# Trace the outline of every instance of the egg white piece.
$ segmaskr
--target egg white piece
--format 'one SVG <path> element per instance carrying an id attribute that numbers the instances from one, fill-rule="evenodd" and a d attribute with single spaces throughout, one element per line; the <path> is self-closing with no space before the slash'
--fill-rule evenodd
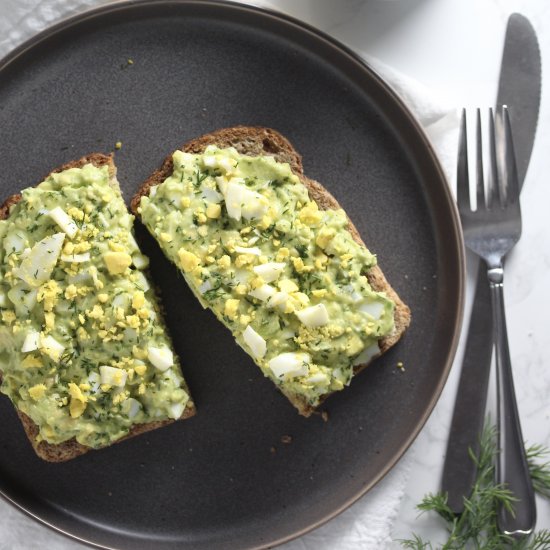
<path id="1" fill-rule="evenodd" d="M 121 292 L 112 299 L 111 304 L 113 309 L 117 308 L 121 308 L 126 311 L 130 307 L 131 299 L 130 295 L 125 292 Z"/>
<path id="2" fill-rule="evenodd" d="M 240 254 L 249 254 L 259 256 L 262 254 L 261 250 L 257 247 L 249 247 L 235 246 L 235 252 L 239 253 Z"/>
<path id="3" fill-rule="evenodd" d="M 295 312 L 297 316 L 303 324 L 309 328 L 314 328 L 326 325 L 329 321 L 329 317 L 328 312 L 324 304 L 320 303 L 313 306 L 307 307 L 302 310 Z"/>
<path id="4" fill-rule="evenodd" d="M 202 161 L 203 159 L 203 165 L 207 168 L 216 168 L 218 164 L 217 159 L 215 155 L 204 155 Z"/>
<path id="5" fill-rule="evenodd" d="M 273 296 L 269 298 L 267 305 L 269 307 L 275 308 L 276 307 L 284 311 L 289 297 L 288 293 L 283 291 L 277 291 Z"/>
<path id="6" fill-rule="evenodd" d="M 261 218 L 267 211 L 269 206 L 268 200 L 261 194 L 245 188 L 242 193 L 242 205 L 241 214 L 244 219 L 248 220 Z"/>
<path id="7" fill-rule="evenodd" d="M 146 256 L 140 253 L 136 253 L 132 255 L 132 260 L 133 264 L 138 270 L 142 270 L 148 267 L 149 265 L 149 258 Z"/>
<path id="8" fill-rule="evenodd" d="M 210 187 L 206 186 L 203 184 L 201 188 L 202 192 L 200 197 L 211 203 L 218 204 L 223 200 L 223 196 L 215 190 Z"/>
<path id="9" fill-rule="evenodd" d="M 116 367 L 106 366 L 101 366 L 99 367 L 101 383 L 106 384 L 113 386 L 120 387 L 124 387 L 126 383 L 127 377 L 127 371 Z"/>
<path id="10" fill-rule="evenodd" d="M 212 289 L 212 284 L 210 280 L 206 280 L 200 285 L 199 285 L 198 289 L 201 294 L 201 295 L 208 291 Z"/>
<path id="11" fill-rule="evenodd" d="M 91 253 L 87 252 L 86 253 L 78 254 L 72 254 L 68 255 L 62 254 L 60 257 L 61 261 L 69 263 L 82 263 L 89 262 L 91 258 L 90 254 Z"/>
<path id="12" fill-rule="evenodd" d="M 219 190 L 220 190 L 224 197 L 225 197 L 226 193 L 227 193 L 228 179 L 224 176 L 216 176 L 215 179 L 217 185 Z"/>
<path id="13" fill-rule="evenodd" d="M 250 272 L 247 270 L 243 268 L 237 268 L 234 273 L 235 275 L 235 281 L 240 284 L 246 284 L 249 280 L 250 276 Z"/>
<path id="14" fill-rule="evenodd" d="M 165 347 L 157 347 L 149 346 L 147 350 L 148 358 L 152 365 L 156 367 L 159 371 L 164 371 L 174 365 L 173 354 L 169 348 Z"/>
<path id="15" fill-rule="evenodd" d="M 266 284 L 252 290 L 247 294 L 262 301 L 266 301 L 270 298 L 275 295 L 276 289 L 270 285 Z"/>
<path id="16" fill-rule="evenodd" d="M 136 279 L 135 283 L 143 292 L 147 292 L 150 288 L 150 286 L 144 274 L 138 271 L 135 275 Z"/>
<path id="17" fill-rule="evenodd" d="M 268 362 L 268 366 L 277 378 L 287 377 L 292 378 L 306 375 L 308 372 L 308 365 L 311 361 L 311 357 L 306 353 L 300 353 L 286 352 L 275 357 Z"/>
<path id="18" fill-rule="evenodd" d="M 59 342 L 54 338 L 50 335 L 46 336 L 41 336 L 40 343 L 40 350 L 45 354 L 55 361 L 58 362 L 65 348 L 65 346 Z"/>
<path id="19" fill-rule="evenodd" d="M 287 340 L 296 336 L 296 332 L 289 328 L 284 328 L 279 334 L 279 338 L 283 340 Z"/>
<path id="20" fill-rule="evenodd" d="M 355 290 L 351 284 L 349 284 L 342 287 L 342 291 L 343 291 L 350 296 L 354 303 L 359 302 L 363 297 L 360 293 Z"/>
<path id="21" fill-rule="evenodd" d="M 40 334 L 36 331 L 32 330 L 27 333 L 21 351 L 23 353 L 27 353 L 39 349 L 40 343 Z"/>
<path id="22" fill-rule="evenodd" d="M 243 192 L 244 188 L 240 185 L 231 181 L 229 181 L 226 188 L 225 196 L 225 200 L 227 212 L 229 217 L 237 220 L 241 219 L 242 206 L 243 198 Z"/>
<path id="23" fill-rule="evenodd" d="M 14 286 L 8 291 L 7 296 L 12 303 L 15 310 L 18 316 L 27 317 L 34 308 L 37 302 L 38 289 L 29 289 L 28 285 L 22 283 Z"/>
<path id="24" fill-rule="evenodd" d="M 174 403 L 169 406 L 169 410 L 168 417 L 176 420 L 180 418 L 183 413 L 185 407 L 186 406 L 181 403 Z"/>
<path id="25" fill-rule="evenodd" d="M 267 345 L 265 339 L 261 336 L 249 325 L 248 325 L 243 333 L 243 338 L 245 342 L 249 347 L 253 354 L 255 358 L 259 359 L 264 357 L 267 350 Z"/>
<path id="26" fill-rule="evenodd" d="M 368 364 L 376 355 L 380 354 L 380 350 L 378 344 L 374 342 L 374 344 L 364 349 L 353 361 L 353 366 L 365 364 Z"/>
<path id="27" fill-rule="evenodd" d="M 376 319 L 380 318 L 383 312 L 384 308 L 383 304 L 380 302 L 365 302 L 358 305 L 358 310 Z"/>
<path id="28" fill-rule="evenodd" d="M 14 232 L 8 234 L 4 239 L 4 243 L 3 243 L 6 254 L 10 254 L 14 252 L 21 253 L 25 248 L 25 243 L 26 239 L 24 235 L 21 234 L 21 232 Z"/>
<path id="29" fill-rule="evenodd" d="M 64 231 L 71 239 L 75 236 L 78 231 L 78 227 L 72 218 L 60 207 L 56 207 L 49 212 L 49 216 L 53 219 L 63 232 Z"/>
<path id="30" fill-rule="evenodd" d="M 327 384 L 329 380 L 326 374 L 322 372 L 318 372 L 304 379 L 304 383 L 317 385 L 322 383 Z"/>
<path id="31" fill-rule="evenodd" d="M 226 174 L 231 174 L 234 170 L 237 163 L 236 160 L 225 156 L 222 156 L 222 157 L 218 159 L 218 167 L 225 171 Z"/>
<path id="32" fill-rule="evenodd" d="M 46 237 L 35 244 L 25 257 L 18 268 L 12 270 L 13 274 L 32 287 L 38 287 L 49 279 L 58 260 L 60 255 L 65 237 L 65 233 L 59 233 Z"/>
<path id="33" fill-rule="evenodd" d="M 272 282 L 278 279 L 281 274 L 286 266 L 286 264 L 281 262 L 270 262 L 258 265 L 253 267 L 253 271 L 263 279 L 267 283 Z"/>
<path id="34" fill-rule="evenodd" d="M 129 419 L 133 419 L 138 413 L 141 409 L 141 403 L 135 399 L 130 397 L 124 401 L 122 406 L 122 410 L 128 415 Z"/>
<path id="35" fill-rule="evenodd" d="M 89 384 L 90 384 L 90 389 L 91 393 L 96 394 L 100 391 L 100 387 L 101 381 L 100 375 L 96 372 L 94 371 L 89 374 L 87 379 Z"/>

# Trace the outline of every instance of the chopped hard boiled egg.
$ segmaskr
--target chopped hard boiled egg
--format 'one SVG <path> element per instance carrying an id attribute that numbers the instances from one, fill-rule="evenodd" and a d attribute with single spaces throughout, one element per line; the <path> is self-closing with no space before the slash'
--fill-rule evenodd
<path id="1" fill-rule="evenodd" d="M 32 330 L 27 333 L 21 351 L 23 353 L 27 353 L 39 349 L 40 345 L 40 334 L 36 331 Z"/>
<path id="2" fill-rule="evenodd" d="M 13 274 L 32 287 L 38 287 L 49 279 L 60 255 L 65 237 L 65 233 L 58 233 L 47 237 L 36 243 L 24 258 L 19 267 L 13 269 Z"/>
<path id="3" fill-rule="evenodd" d="M 269 298 L 267 305 L 270 307 L 274 308 L 278 306 L 282 307 L 282 309 L 285 309 L 289 296 L 286 292 L 279 291 Z"/>
<path id="4" fill-rule="evenodd" d="M 132 261 L 137 270 L 142 270 L 148 267 L 149 265 L 149 258 L 146 256 L 140 253 L 136 253 L 132 255 Z"/>
<path id="5" fill-rule="evenodd" d="M 47 387 L 43 384 L 36 384 L 28 390 L 30 397 L 35 401 L 39 401 L 44 395 L 47 389 Z"/>
<path id="6" fill-rule="evenodd" d="M 169 406 L 169 412 L 168 414 L 169 418 L 176 419 L 176 420 L 180 418 L 183 413 L 185 408 L 183 404 L 181 403 L 174 403 Z"/>
<path id="7" fill-rule="evenodd" d="M 50 335 L 46 336 L 41 336 L 40 343 L 40 348 L 41 352 L 49 357 L 56 362 L 58 362 L 65 348 L 65 346 L 59 342 L 54 338 Z"/>
<path id="8" fill-rule="evenodd" d="M 223 196 L 215 190 L 209 187 L 203 185 L 201 188 L 201 197 L 208 202 L 214 204 L 218 204 L 223 200 Z M 208 217 L 213 217 L 212 215 Z"/>
<path id="9" fill-rule="evenodd" d="M 269 207 L 269 202 L 262 194 L 244 188 L 242 196 L 242 202 L 241 215 L 245 220 L 261 219 L 267 211 Z"/>
<path id="10" fill-rule="evenodd" d="M 266 301 L 273 296 L 276 292 L 275 288 L 267 284 L 263 284 L 263 285 L 257 288 L 252 290 L 247 294 L 262 301 Z"/>
<path id="11" fill-rule="evenodd" d="M 201 295 L 207 292 L 213 288 L 212 284 L 210 280 L 206 280 L 200 285 L 199 285 L 198 289 Z"/>
<path id="12" fill-rule="evenodd" d="M 71 238 L 74 238 L 78 231 L 78 227 L 72 218 L 60 207 L 56 207 L 49 211 L 49 216 L 53 219 L 60 228 L 65 233 Z"/>
<path id="13" fill-rule="evenodd" d="M 382 314 L 384 310 L 383 304 L 379 302 L 364 302 L 358 306 L 358 310 L 371 316 L 375 319 L 379 319 Z"/>
<path id="14" fill-rule="evenodd" d="M 232 181 L 229 181 L 226 188 L 224 195 L 225 195 L 225 202 L 228 216 L 234 219 L 239 220 L 241 219 L 242 205 L 243 201 L 243 195 L 244 187 Z"/>
<path id="15" fill-rule="evenodd" d="M 129 419 L 133 419 L 138 413 L 142 409 L 141 403 L 137 400 L 133 398 L 129 398 L 124 401 L 122 407 L 122 411 L 127 414 Z"/>
<path id="16" fill-rule="evenodd" d="M 7 296 L 12 303 L 18 316 L 27 317 L 35 306 L 37 302 L 38 290 L 36 289 L 29 289 L 28 285 L 22 283 L 14 286 L 9 290 Z"/>
<path id="17" fill-rule="evenodd" d="M 267 349 L 267 345 L 265 339 L 258 334 L 249 324 L 243 333 L 243 338 L 245 342 L 251 350 L 254 357 L 258 359 L 264 357 Z"/>
<path id="18" fill-rule="evenodd" d="M 270 262 L 258 265 L 253 267 L 254 272 L 259 276 L 267 283 L 272 282 L 279 278 L 281 274 L 286 266 L 286 264 L 281 262 Z"/>
<path id="19" fill-rule="evenodd" d="M 127 371 L 116 367 L 106 366 L 104 365 L 99 367 L 101 382 L 101 384 L 107 384 L 111 386 L 124 387 L 126 383 L 127 377 Z"/>
<path id="20" fill-rule="evenodd" d="M 318 372 L 304 379 L 304 383 L 309 384 L 328 384 L 329 380 L 326 374 L 322 372 Z"/>
<path id="21" fill-rule="evenodd" d="M 235 246 L 235 252 L 239 253 L 240 254 L 248 254 L 252 255 L 259 256 L 262 254 L 260 249 L 257 247 L 249 247 Z"/>
<path id="22" fill-rule="evenodd" d="M 295 312 L 296 315 L 300 320 L 303 324 L 309 328 L 314 328 L 326 325 L 329 321 L 328 312 L 324 304 L 320 303 Z"/>
<path id="23" fill-rule="evenodd" d="M 132 264 L 132 257 L 128 253 L 120 251 L 109 251 L 104 254 L 103 258 L 108 270 L 111 275 L 116 275 L 124 273 L 127 268 Z"/>
<path id="24" fill-rule="evenodd" d="M 89 262 L 90 260 L 90 254 L 91 253 L 87 252 L 86 253 L 78 254 L 62 254 L 60 257 L 61 261 L 69 263 L 82 263 Z"/>
<path id="25" fill-rule="evenodd" d="M 164 371 L 174 365 L 173 355 L 170 349 L 166 347 L 156 347 L 150 346 L 147 350 L 148 359 L 159 371 Z"/>
<path id="26" fill-rule="evenodd" d="M 285 377 L 292 378 L 306 375 L 308 372 L 308 366 L 311 361 L 311 358 L 308 353 L 292 352 L 283 353 L 275 357 L 268 362 L 269 367 L 273 373 L 277 378 L 281 378 Z"/>
<path id="27" fill-rule="evenodd" d="M 3 248 L 7 254 L 17 253 L 21 253 L 25 249 L 25 245 L 26 237 L 22 232 L 18 231 L 6 235 L 3 241 Z"/>
<path id="28" fill-rule="evenodd" d="M 353 364 L 354 366 L 359 365 L 367 364 L 376 356 L 380 354 L 380 349 L 377 342 L 366 348 L 354 359 Z"/>

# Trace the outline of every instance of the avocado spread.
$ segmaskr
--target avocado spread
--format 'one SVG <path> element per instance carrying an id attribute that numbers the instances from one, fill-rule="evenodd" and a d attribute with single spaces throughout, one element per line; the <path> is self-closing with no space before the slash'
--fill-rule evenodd
<path id="1" fill-rule="evenodd" d="M 37 187 L 24 190 L 21 201 L 12 207 L 8 219 L 0 221 L 0 372 L 3 378 L 0 390 L 9 397 L 17 408 L 30 417 L 39 428 L 38 439 L 57 445 L 74 437 L 81 444 L 94 448 L 105 446 L 127 434 L 133 425 L 181 416 L 190 398 L 159 317 L 154 294 L 142 271 L 149 262 L 140 252 L 132 234 L 133 217 L 128 212 L 119 191 L 110 187 L 108 167 L 99 168 L 89 164 L 51 175 Z"/>
<path id="2" fill-rule="evenodd" d="M 140 210 L 142 220 L 161 245 L 165 254 L 176 264 L 203 305 L 212 309 L 217 317 L 231 330 L 239 345 L 252 356 L 263 372 L 285 391 L 301 395 L 314 407 L 324 394 L 343 389 L 352 379 L 354 365 L 365 363 L 379 353 L 378 340 L 392 332 L 394 304 L 386 295 L 371 288 L 365 273 L 376 264 L 376 257 L 353 239 L 343 210 L 320 210 L 288 164 L 279 163 L 269 156 L 253 157 L 241 155 L 233 148 L 222 149 L 210 145 L 201 156 L 177 151 L 173 155 L 173 174 L 141 199 Z"/>

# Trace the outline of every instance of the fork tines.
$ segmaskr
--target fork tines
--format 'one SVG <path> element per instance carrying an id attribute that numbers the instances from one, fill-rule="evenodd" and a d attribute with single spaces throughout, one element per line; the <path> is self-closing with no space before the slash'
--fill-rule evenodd
<path id="1" fill-rule="evenodd" d="M 519 192 L 516 163 L 508 108 L 504 106 L 494 116 L 492 107 L 488 109 L 488 127 L 489 141 L 487 154 L 489 163 L 489 169 L 487 181 L 488 185 L 485 184 L 485 172 L 483 159 L 484 147 L 482 136 L 481 110 L 476 108 L 476 195 L 477 209 L 484 208 L 491 209 L 495 203 L 504 208 L 508 203 L 517 201 L 519 197 Z M 457 201 L 460 209 L 471 208 L 468 159 L 467 121 L 466 109 L 463 109 L 461 121 L 457 175 L 458 182 L 461 182 L 457 190 Z"/>

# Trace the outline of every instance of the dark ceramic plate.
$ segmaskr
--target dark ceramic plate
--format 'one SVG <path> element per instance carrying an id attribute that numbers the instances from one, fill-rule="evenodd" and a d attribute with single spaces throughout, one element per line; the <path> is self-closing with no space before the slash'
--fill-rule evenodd
<path id="1" fill-rule="evenodd" d="M 187 140 L 217 128 L 240 124 L 270 126 L 284 133 L 303 155 L 306 174 L 321 181 L 337 197 L 379 258 L 386 275 L 413 311 L 412 327 L 399 344 L 354 380 L 351 387 L 327 400 L 328 423 L 319 416 L 303 419 L 234 343 L 229 333 L 196 300 L 139 225 L 138 236 L 152 260 L 152 276 L 163 292 L 167 320 L 198 407 L 197 417 L 60 465 L 45 464 L 34 455 L 8 399 L 0 398 L 0 493 L 37 519 L 81 540 L 112 548 L 180 548 L 209 549 L 262 547 L 288 540 L 328 520 L 365 493 L 392 468 L 418 433 L 442 390 L 455 349 L 463 300 L 463 257 L 458 222 L 452 199 L 432 149 L 412 116 L 387 85 L 346 48 L 311 28 L 289 18 L 255 8 L 209 1 L 140 1 L 107 6 L 66 21 L 37 36 L 9 56 L 0 66 L 0 197 L 36 183 L 55 166 L 93 151 L 110 151 L 118 140 L 124 144 L 116 156 L 121 184 L 127 199 L 168 153 Z M 395 367 L 402 360 L 405 373 Z M 288 434 L 292 443 L 280 442 Z"/>

